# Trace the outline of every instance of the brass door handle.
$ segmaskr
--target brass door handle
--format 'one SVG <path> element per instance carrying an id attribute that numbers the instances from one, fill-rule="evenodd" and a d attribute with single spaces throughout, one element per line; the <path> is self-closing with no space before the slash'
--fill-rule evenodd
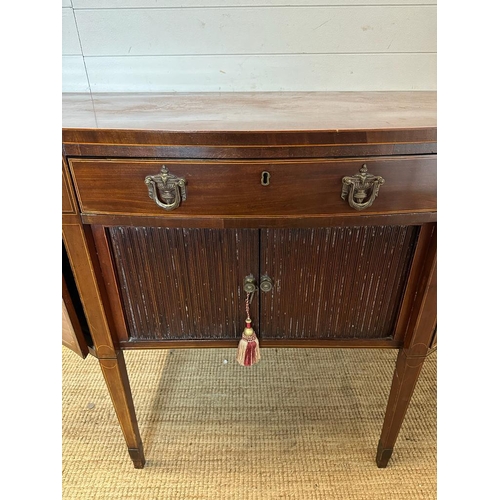
<path id="1" fill-rule="evenodd" d="M 266 293 L 272 290 L 273 286 L 272 281 L 270 277 L 266 275 L 262 275 L 260 279 L 260 288 L 262 292 L 266 292 Z"/>
<path id="2" fill-rule="evenodd" d="M 163 165 L 159 174 L 146 176 L 145 183 L 148 186 L 149 196 L 160 207 L 169 211 L 176 209 L 180 204 L 181 200 L 185 201 L 187 197 L 186 188 L 186 183 L 185 179 L 176 176 L 170 173 L 168 169 Z"/>
<path id="3" fill-rule="evenodd" d="M 368 173 L 366 164 L 363 164 L 358 174 L 351 177 L 347 176 L 343 177 L 342 182 L 343 183 L 341 197 L 344 201 L 347 197 L 350 206 L 358 211 L 363 210 L 371 206 L 378 195 L 380 186 L 384 184 L 385 180 L 380 176 L 375 176 Z"/>
<path id="4" fill-rule="evenodd" d="M 243 289 L 250 297 L 250 302 L 253 298 L 253 296 L 257 290 L 257 283 L 253 275 L 251 274 L 246 276 L 244 280 Z M 260 279 L 259 289 L 263 292 L 268 292 L 272 290 L 273 284 L 271 279 L 268 275 L 263 275 Z"/>
<path id="5" fill-rule="evenodd" d="M 252 274 L 249 275 L 244 278 L 244 282 L 243 289 L 247 295 L 250 304 L 252 303 L 253 297 L 257 289 L 256 281 Z"/>
<path id="6" fill-rule="evenodd" d="M 257 289 L 256 285 L 256 281 L 252 274 L 249 275 L 244 278 L 244 283 L 243 288 L 246 293 L 251 294 L 255 293 L 256 289 Z"/>

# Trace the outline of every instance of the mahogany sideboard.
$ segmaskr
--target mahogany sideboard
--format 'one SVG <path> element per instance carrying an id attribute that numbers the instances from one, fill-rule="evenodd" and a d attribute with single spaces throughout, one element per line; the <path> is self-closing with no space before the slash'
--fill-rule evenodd
<path id="1" fill-rule="evenodd" d="M 63 301 L 73 328 L 68 328 L 65 344 L 85 356 L 90 353 L 98 358 L 134 467 L 143 468 L 145 459 L 123 355 L 123 349 L 208 347 L 237 347 L 245 324 L 245 298 L 251 292 L 253 323 L 265 359 L 265 347 L 390 348 L 399 350 L 376 457 L 378 467 L 387 466 L 424 360 L 436 341 L 436 96 L 434 92 L 163 94 L 63 94 L 62 224 L 63 242 Z"/>

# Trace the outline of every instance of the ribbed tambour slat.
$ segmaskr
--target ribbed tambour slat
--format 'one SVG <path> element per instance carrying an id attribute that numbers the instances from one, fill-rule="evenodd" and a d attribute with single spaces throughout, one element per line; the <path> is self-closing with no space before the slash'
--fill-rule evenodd
<path id="1" fill-rule="evenodd" d="M 135 340 L 204 339 L 230 339 L 239 338 L 244 327 L 245 309 L 243 286 L 245 275 L 258 273 L 258 230 L 234 229 L 229 230 L 134 227 L 111 227 L 108 229 L 130 338 Z M 252 303 L 255 324 L 258 325 L 258 297 Z"/>
<path id="2" fill-rule="evenodd" d="M 418 226 L 379 226 L 374 227 L 350 227 L 307 229 L 270 229 L 261 231 L 261 273 L 269 275 L 275 283 L 272 292 L 261 293 L 261 338 L 308 339 L 351 338 L 367 339 L 392 337 L 418 233 Z"/>

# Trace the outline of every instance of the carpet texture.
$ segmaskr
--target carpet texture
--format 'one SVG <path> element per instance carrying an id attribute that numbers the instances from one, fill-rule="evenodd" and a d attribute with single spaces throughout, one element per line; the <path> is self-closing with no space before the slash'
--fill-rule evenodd
<path id="1" fill-rule="evenodd" d="M 327 349 L 263 349 L 261 362 L 251 368 L 241 368 L 235 361 L 235 349 L 158 350 L 124 352 L 147 461 L 144 470 L 133 469 L 97 360 L 89 356 L 85 361 L 63 347 L 63 427 L 63 499 L 135 499 L 230 500 L 282 499 L 431 500 L 436 498 L 436 353 L 430 355 L 425 364 L 390 462 L 386 469 L 376 468 L 375 456 L 397 353 L 393 350 Z"/>

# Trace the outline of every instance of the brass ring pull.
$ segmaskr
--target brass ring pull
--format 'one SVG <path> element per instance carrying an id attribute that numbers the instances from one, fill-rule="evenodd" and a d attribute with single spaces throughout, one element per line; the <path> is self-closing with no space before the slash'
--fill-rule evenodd
<path id="1" fill-rule="evenodd" d="M 347 176 L 343 177 L 342 182 L 343 183 L 341 197 L 344 201 L 348 196 L 348 201 L 350 206 L 358 211 L 363 210 L 371 206 L 378 195 L 380 186 L 384 184 L 385 180 L 380 176 L 375 176 L 368 173 L 366 164 L 363 164 L 358 174 L 351 177 Z"/>
<path id="2" fill-rule="evenodd" d="M 186 190 L 186 183 L 185 179 L 176 176 L 170 173 L 168 169 L 163 165 L 159 174 L 152 176 L 146 176 L 145 183 L 148 186 L 149 196 L 160 207 L 169 211 L 176 209 L 180 204 L 181 200 L 185 201 L 187 197 Z"/>

